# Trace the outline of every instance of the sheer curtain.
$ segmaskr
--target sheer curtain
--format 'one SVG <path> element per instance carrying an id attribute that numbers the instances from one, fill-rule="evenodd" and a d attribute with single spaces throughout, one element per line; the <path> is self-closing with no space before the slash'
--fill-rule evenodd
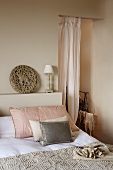
<path id="1" fill-rule="evenodd" d="M 80 18 L 70 17 L 59 17 L 59 30 L 58 55 L 58 87 L 59 91 L 61 91 L 63 95 L 63 105 L 65 105 L 67 100 L 68 107 L 68 111 L 70 115 L 74 122 L 76 122 L 78 114 L 79 102 L 79 93 L 80 65 L 80 44 L 81 24 L 81 20 Z"/>

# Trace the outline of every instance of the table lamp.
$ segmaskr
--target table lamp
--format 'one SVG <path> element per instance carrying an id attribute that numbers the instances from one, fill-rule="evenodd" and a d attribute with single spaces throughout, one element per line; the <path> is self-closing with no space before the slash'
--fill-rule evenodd
<path id="1" fill-rule="evenodd" d="M 44 91 L 48 93 L 54 92 L 53 91 L 51 87 L 52 83 L 51 85 L 50 78 L 53 73 L 53 70 L 52 65 L 45 65 L 44 74 L 46 74 L 48 77 L 47 89 Z"/>

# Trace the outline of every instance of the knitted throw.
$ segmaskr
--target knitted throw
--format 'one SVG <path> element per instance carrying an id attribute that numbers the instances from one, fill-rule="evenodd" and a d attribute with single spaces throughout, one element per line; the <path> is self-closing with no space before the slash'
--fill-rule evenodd
<path id="1" fill-rule="evenodd" d="M 113 156 L 109 158 L 96 159 L 92 159 L 84 158 L 86 159 L 81 158 L 77 159 L 73 159 L 73 154 L 78 148 L 74 146 L 72 147 L 58 150 L 54 151 L 39 151 L 21 155 L 4 158 L 1 158 L 0 161 L 0 170 L 113 170 Z"/>

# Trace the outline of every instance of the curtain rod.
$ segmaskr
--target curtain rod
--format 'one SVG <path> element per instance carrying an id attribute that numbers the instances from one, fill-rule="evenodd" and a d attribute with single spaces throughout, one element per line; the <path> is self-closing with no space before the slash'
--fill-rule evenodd
<path id="1" fill-rule="evenodd" d="M 59 15 L 59 17 L 73 17 L 78 18 L 85 19 L 98 20 L 103 20 L 105 18 L 99 17 L 101 18 L 88 17 L 77 16 L 73 16 L 63 15 Z"/>

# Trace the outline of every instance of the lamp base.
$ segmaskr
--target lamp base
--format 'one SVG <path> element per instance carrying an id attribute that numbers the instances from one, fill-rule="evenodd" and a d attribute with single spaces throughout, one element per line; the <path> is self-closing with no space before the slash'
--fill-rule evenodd
<path id="1" fill-rule="evenodd" d="M 53 90 L 49 89 L 46 89 L 45 92 L 48 93 L 53 93 Z"/>

